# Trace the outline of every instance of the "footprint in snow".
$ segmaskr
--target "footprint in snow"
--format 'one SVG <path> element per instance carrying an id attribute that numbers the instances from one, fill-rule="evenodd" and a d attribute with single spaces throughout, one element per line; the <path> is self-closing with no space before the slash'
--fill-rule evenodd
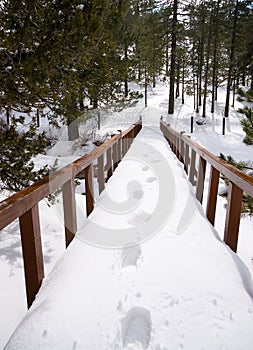
<path id="1" fill-rule="evenodd" d="M 149 345 L 152 325 L 151 320 L 150 312 L 144 308 L 140 307 L 135 307 L 130 309 L 122 321 L 122 340 L 123 348 L 134 349 L 147 349 Z"/>
<path id="2" fill-rule="evenodd" d="M 157 179 L 156 177 L 150 177 L 146 179 L 146 182 L 149 183 L 155 182 Z"/>
<path id="3" fill-rule="evenodd" d="M 132 268 L 136 268 L 137 264 L 137 262 L 141 254 L 141 246 L 137 244 L 131 247 L 124 248 L 122 251 L 122 268 L 127 269 Z"/>

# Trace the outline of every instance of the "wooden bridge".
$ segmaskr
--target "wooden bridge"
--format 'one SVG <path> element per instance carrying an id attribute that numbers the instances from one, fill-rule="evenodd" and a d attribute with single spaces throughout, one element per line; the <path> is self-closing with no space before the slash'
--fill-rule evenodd
<path id="1" fill-rule="evenodd" d="M 66 248 L 71 243 L 77 231 L 77 219 L 75 197 L 75 179 L 80 173 L 84 174 L 86 193 L 86 215 L 90 215 L 94 208 L 94 177 L 97 176 L 98 192 L 102 194 L 108 180 L 113 174 L 122 159 L 130 150 L 135 138 L 142 129 L 141 121 L 128 129 L 116 135 L 95 150 L 65 167 L 41 181 L 10 197 L 0 203 L 0 230 L 18 218 L 19 220 L 24 263 L 27 298 L 28 307 L 31 306 L 41 286 L 44 275 L 44 265 L 41 240 L 38 202 L 59 188 L 62 188 Z M 197 200 L 202 203 L 207 166 L 210 165 L 209 185 L 207 199 L 206 216 L 210 223 L 214 226 L 219 180 L 221 173 L 229 182 L 227 212 L 224 237 L 225 243 L 236 253 L 243 194 L 253 196 L 253 178 L 229 165 L 212 154 L 196 143 L 192 141 L 190 137 L 173 129 L 161 119 L 160 128 L 171 149 L 182 163 L 185 171 L 195 193 Z M 147 324 L 149 319 L 145 311 L 138 309 L 146 318 Z"/>
<path id="2" fill-rule="evenodd" d="M 24 265 L 28 308 L 32 304 L 44 278 L 44 266 L 41 239 L 38 203 L 57 189 L 62 188 L 66 246 L 67 247 L 74 237 L 77 230 L 75 195 L 75 179 L 80 173 L 84 173 L 86 193 L 86 205 L 87 217 L 94 209 L 94 167 L 95 165 L 98 181 L 98 190 L 100 194 L 104 190 L 106 181 L 110 178 L 121 160 L 127 152 L 142 127 L 141 121 L 128 129 L 116 135 L 90 153 L 70 164 L 39 182 L 6 199 L 0 203 L 0 231 L 16 219 L 19 219 Z M 172 150 L 183 164 L 189 180 L 194 187 L 198 201 L 202 203 L 207 164 L 211 165 L 210 170 L 208 196 L 206 212 L 207 219 L 214 225 L 219 181 L 221 173 L 229 182 L 227 212 L 224 237 L 225 243 L 236 253 L 241 212 L 242 199 L 244 194 L 253 196 L 253 178 L 223 161 L 199 145 L 183 132 L 179 132 L 170 127 L 161 118 L 160 125 L 161 131 L 169 143 Z"/>

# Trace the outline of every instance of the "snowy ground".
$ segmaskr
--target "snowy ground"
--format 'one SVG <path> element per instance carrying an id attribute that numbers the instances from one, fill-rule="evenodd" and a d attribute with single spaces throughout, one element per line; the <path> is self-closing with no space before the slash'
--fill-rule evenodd
<path id="1" fill-rule="evenodd" d="M 253 220 L 248 218 L 242 218 L 239 240 L 238 253 L 243 263 L 232 254 L 218 239 L 213 231 L 205 221 L 197 204 L 196 227 L 191 222 L 189 234 L 176 234 L 180 221 L 175 221 L 178 208 L 173 211 L 172 226 L 167 230 L 163 229 L 152 238 L 144 237 L 147 241 L 132 248 L 111 251 L 95 248 L 88 244 L 89 239 L 84 238 L 80 247 L 77 239 L 53 274 L 45 281 L 44 291 L 34 310 L 34 320 L 48 308 L 50 316 L 60 309 L 60 300 L 54 307 L 50 304 L 63 282 L 69 286 L 68 276 L 73 282 L 66 297 L 69 302 L 60 318 L 64 321 L 57 320 L 66 334 L 68 348 L 79 349 L 120 349 L 124 346 L 133 349 L 146 348 L 148 343 L 151 349 L 202 349 L 219 349 L 250 349 L 249 330 L 252 334 L 252 284 L 249 270 L 253 275 Z M 17 221 L 5 229 L 0 236 L 0 267 L 2 286 L 0 293 L 1 304 L 0 309 L 0 349 L 4 346 L 11 334 L 26 312 L 22 258 Z M 149 93 L 148 108 L 144 109 L 142 101 L 136 107 L 117 114 L 103 115 L 101 134 L 125 128 L 141 115 L 144 125 L 158 127 L 161 114 L 176 128 L 189 133 L 193 107 L 190 98 L 183 107 L 178 100 L 174 118 L 167 116 L 168 88 L 161 85 Z M 221 88 L 215 116 L 208 116 L 206 126 L 196 126 L 192 138 L 217 155 L 221 152 L 238 160 L 253 160 L 253 148 L 241 143 L 244 136 L 240 124 L 240 115 L 232 110 L 225 136 L 221 136 L 221 120 L 224 96 Z M 143 197 L 141 210 L 125 214 L 123 227 L 127 232 L 140 223 L 147 223 L 153 215 L 161 190 L 157 184 L 157 163 L 149 163 L 147 169 L 140 172 L 132 183 L 136 200 Z M 48 274 L 64 251 L 64 237 L 61 215 L 56 207 L 49 207 L 45 200 L 40 205 L 43 245 L 45 260 L 46 274 Z M 79 151 L 63 139 L 47 156 L 38 157 L 37 166 L 59 159 L 60 167 L 81 155 Z M 82 308 L 89 316 L 79 329 L 69 324 L 76 330 L 70 345 L 71 337 L 65 328 L 64 313 L 71 310 L 78 314 Z M 95 324 L 101 338 L 96 335 L 97 344 L 82 346 L 83 336 L 78 332 L 93 331 L 86 322 L 91 325 Z M 225 200 L 221 198 L 218 203 L 218 213 L 216 225 L 221 238 L 225 212 L 224 206 Z M 114 184 L 109 193 L 115 201 L 126 200 L 116 196 L 122 193 L 119 177 L 115 176 Z M 189 186 L 181 179 L 180 185 L 176 188 L 177 196 L 188 198 Z M 51 331 L 43 324 L 42 344 L 53 339 Z M 104 228 L 109 219 L 100 214 L 99 207 L 94 215 Z M 175 162 L 174 158 L 162 145 L 158 153 Z M 78 305 L 74 304 L 77 296 L 76 283 L 81 283 L 78 289 L 84 296 Z M 83 198 L 80 187 L 76 196 L 79 206 L 83 209 Z M 174 176 L 179 179 L 182 175 L 181 167 L 176 163 Z M 145 329 L 138 340 L 135 330 L 135 326 Z M 124 174 L 129 173 L 129 167 L 126 171 L 118 169 L 118 175 L 124 178 Z M 145 169 L 147 159 L 143 156 L 140 162 Z M 66 281 L 58 271 L 62 268 L 66 273 Z M 197 335 L 195 324 L 196 320 L 201 320 Z M 79 228 L 88 223 L 79 218 Z M 140 346 L 131 347 L 130 342 L 136 340 Z M 140 179 L 145 179 L 146 183 L 139 188 Z M 211 334 L 214 343 L 206 344 Z M 106 291 L 100 300 L 98 291 Z M 30 315 L 27 329 L 31 331 Z M 80 152 L 86 152 L 90 149 L 89 145 Z M 84 278 L 72 271 L 77 269 Z M 150 233 L 150 226 L 146 225 L 146 232 Z M 114 217 L 114 226 L 120 221 Z M 40 348 L 33 343 L 31 349 Z M 101 311 L 101 323 L 97 320 Z M 74 323 L 78 327 L 80 317 Z M 92 341 L 93 336 L 89 336 L 87 341 Z M 171 284 L 173 278 L 177 283 Z M 246 340 L 243 344 L 237 341 Z M 42 300 L 45 308 L 41 307 Z"/>
<path id="2" fill-rule="evenodd" d="M 167 143 L 156 128 L 145 127 L 120 165 L 97 203 L 95 210 L 87 220 L 79 223 L 79 232 L 71 245 L 45 282 L 34 304 L 8 344 L 6 349 L 125 349 L 132 350 L 143 349 L 162 350 L 175 349 L 234 349 L 249 350 L 253 341 L 253 289 L 252 280 L 248 270 L 237 256 L 220 239 L 205 218 L 183 173 L 182 167 L 169 150 Z"/>

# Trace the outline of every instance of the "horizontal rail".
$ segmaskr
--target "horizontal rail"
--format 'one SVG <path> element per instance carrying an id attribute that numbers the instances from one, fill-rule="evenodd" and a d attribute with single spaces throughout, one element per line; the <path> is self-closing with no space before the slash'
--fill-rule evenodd
<path id="1" fill-rule="evenodd" d="M 189 176 L 189 180 L 196 188 L 196 198 L 202 203 L 206 170 L 206 164 L 210 164 L 210 170 L 209 185 L 207 201 L 206 215 L 211 224 L 214 226 L 218 191 L 219 180 L 221 174 L 229 181 L 228 194 L 228 201 L 225 226 L 224 235 L 224 240 L 236 253 L 238 239 L 243 193 L 253 197 L 253 177 L 250 176 L 219 158 L 204 148 L 194 141 L 187 135 L 174 129 L 168 124 L 161 119 L 160 126 L 164 136 L 170 144 L 172 150 L 183 164 L 186 172 Z M 196 168 L 198 163 L 198 171 Z M 196 157 L 198 154 L 198 160 Z"/>
<path id="2" fill-rule="evenodd" d="M 15 220 L 19 218 L 19 223 L 22 245 L 22 249 L 24 264 L 24 269 L 26 286 L 27 304 L 30 307 L 41 285 L 44 274 L 44 264 L 41 240 L 38 203 L 58 189 L 62 188 L 65 234 L 66 247 L 70 244 L 77 230 L 77 226 L 75 196 L 75 177 L 82 172 L 85 180 L 86 200 L 86 215 L 88 216 L 92 211 L 94 207 L 94 164 L 96 160 L 98 164 L 98 175 L 99 194 L 104 189 L 105 181 L 112 175 L 118 164 L 129 148 L 133 140 L 142 128 L 142 122 L 140 121 L 127 129 L 112 137 L 103 144 L 77 160 L 61 169 L 49 175 L 40 181 L 32 185 L 0 202 L 0 231 Z M 105 180 L 105 171 L 108 177 Z"/>

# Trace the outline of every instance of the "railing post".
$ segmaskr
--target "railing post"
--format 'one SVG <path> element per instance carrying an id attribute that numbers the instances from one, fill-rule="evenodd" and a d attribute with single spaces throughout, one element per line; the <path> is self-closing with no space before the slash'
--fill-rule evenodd
<path id="1" fill-rule="evenodd" d="M 188 170 L 190 162 L 189 152 L 190 148 L 189 150 L 189 146 L 185 141 L 185 147 L 184 162 L 184 169 L 187 175 L 188 175 L 188 171 L 190 170 Z"/>
<path id="2" fill-rule="evenodd" d="M 122 159 L 122 132 L 123 131 L 119 130 L 120 134 L 120 137 L 118 141 L 117 146 L 118 150 L 117 148 L 118 158 L 118 164 Z"/>
<path id="3" fill-rule="evenodd" d="M 65 231 L 65 235 L 66 247 L 69 247 L 68 246 L 73 239 L 76 233 L 77 229 L 76 209 L 75 194 L 75 183 L 73 178 L 72 178 L 62 186 L 63 204 L 64 213 Z"/>
<path id="4" fill-rule="evenodd" d="M 87 218 L 93 210 L 94 208 L 94 188 L 93 169 L 93 164 L 90 164 L 89 166 L 85 168 L 85 183 L 86 201 L 86 208 Z"/>
<path id="5" fill-rule="evenodd" d="M 198 175 L 197 180 L 196 193 L 196 197 L 200 203 L 202 203 L 203 197 L 204 185 L 206 169 L 206 160 L 204 159 L 200 156 L 199 161 Z"/>
<path id="6" fill-rule="evenodd" d="M 106 181 L 108 181 L 110 177 L 111 177 L 113 172 L 112 167 L 112 151 L 110 147 L 106 152 L 107 163 L 106 165 L 107 173 L 107 177 Z"/>
<path id="7" fill-rule="evenodd" d="M 44 276 L 44 271 L 43 258 L 40 228 L 39 215 L 38 204 L 37 204 L 19 218 L 21 237 L 22 249 L 23 255 L 26 286 L 27 302 L 28 308 L 31 306 L 40 287 Z"/>
<path id="8" fill-rule="evenodd" d="M 104 154 L 102 154 L 98 159 L 98 180 L 99 194 L 103 191 L 105 187 L 105 183 L 104 168 Z"/>
<path id="9" fill-rule="evenodd" d="M 195 150 L 193 148 L 191 151 L 190 165 L 189 180 L 194 187 L 195 184 L 194 178 L 195 170 L 196 154 Z"/>
<path id="10" fill-rule="evenodd" d="M 179 159 L 183 164 L 184 160 L 184 142 L 182 138 L 182 137 L 185 132 L 183 131 L 181 131 L 179 137 Z"/>
<path id="11" fill-rule="evenodd" d="M 113 144 L 112 149 L 112 156 L 113 168 L 114 172 L 117 167 L 119 162 L 118 159 L 118 152 L 117 141 Z"/>
<path id="12" fill-rule="evenodd" d="M 241 212 L 242 201 L 243 197 L 243 193 L 242 189 L 237 186 L 231 182 L 230 181 L 229 188 L 228 201 L 227 208 L 227 212 L 225 225 L 224 238 L 225 243 L 235 252 L 237 251 L 237 246 L 239 229 Z"/>
<path id="13" fill-rule="evenodd" d="M 207 218 L 214 227 L 216 208 L 217 198 L 218 192 L 219 180 L 220 174 L 218 170 L 212 166 L 211 165 L 210 175 L 209 186 L 207 203 L 206 214 Z"/>

